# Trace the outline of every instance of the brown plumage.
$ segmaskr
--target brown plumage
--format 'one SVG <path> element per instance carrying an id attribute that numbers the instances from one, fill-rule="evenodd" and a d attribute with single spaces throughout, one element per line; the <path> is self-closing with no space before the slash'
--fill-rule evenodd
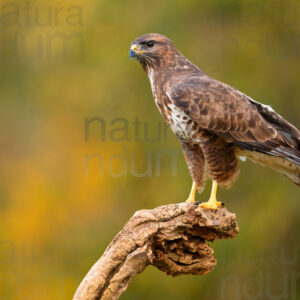
<path id="1" fill-rule="evenodd" d="M 232 87 L 209 77 L 179 52 L 168 38 L 159 34 L 146 34 L 133 41 L 131 45 L 130 56 L 136 57 L 149 77 L 154 98 L 159 110 L 173 131 L 181 142 L 184 155 L 193 181 L 197 184 L 198 190 L 202 190 L 206 176 L 205 168 L 208 167 L 210 177 L 218 183 L 229 187 L 237 177 L 238 171 L 237 156 L 244 156 L 256 162 L 282 173 L 300 186 L 300 133 L 298 129 L 285 120 L 270 107 L 259 103 Z"/>

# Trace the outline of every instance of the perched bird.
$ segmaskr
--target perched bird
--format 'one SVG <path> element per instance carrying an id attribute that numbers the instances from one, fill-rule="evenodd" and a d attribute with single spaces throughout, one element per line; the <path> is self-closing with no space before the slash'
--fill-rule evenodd
<path id="1" fill-rule="evenodd" d="M 177 50 L 171 40 L 162 35 L 153 33 L 144 35 L 134 40 L 131 44 L 129 54 L 130 58 L 136 58 L 148 75 L 151 85 L 153 96 L 158 109 L 181 143 L 183 152 L 193 183 L 191 191 L 187 201 L 195 202 L 195 190 L 202 191 L 208 173 L 213 182 L 211 195 L 208 201 L 201 204 L 202 207 L 215 209 L 222 205 L 216 200 L 217 184 L 229 187 L 236 179 L 239 171 L 237 157 L 244 157 L 283 174 L 300 186 L 300 131 L 274 111 L 271 107 L 255 101 L 235 88 L 209 77 Z"/>

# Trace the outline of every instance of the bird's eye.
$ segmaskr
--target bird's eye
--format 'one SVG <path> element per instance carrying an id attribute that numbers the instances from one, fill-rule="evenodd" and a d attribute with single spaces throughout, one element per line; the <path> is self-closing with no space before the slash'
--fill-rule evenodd
<path id="1" fill-rule="evenodd" d="M 155 42 L 151 40 L 151 41 L 146 42 L 146 46 L 149 48 L 152 48 L 154 46 Z"/>

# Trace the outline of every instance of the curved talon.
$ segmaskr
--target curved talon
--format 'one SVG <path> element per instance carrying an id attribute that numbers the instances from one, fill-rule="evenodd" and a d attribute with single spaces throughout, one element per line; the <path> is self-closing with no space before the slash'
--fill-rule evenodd
<path id="1" fill-rule="evenodd" d="M 184 202 L 191 203 L 195 204 L 196 202 L 196 201 L 194 197 L 190 197 Z"/>

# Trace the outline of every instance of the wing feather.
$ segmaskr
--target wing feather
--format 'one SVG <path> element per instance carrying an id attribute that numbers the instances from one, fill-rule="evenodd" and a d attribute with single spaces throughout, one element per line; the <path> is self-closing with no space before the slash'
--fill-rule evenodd
<path id="1" fill-rule="evenodd" d="M 268 106 L 259 103 L 235 89 L 227 85 L 202 74 L 195 76 L 179 76 L 170 81 L 167 87 L 167 94 L 170 100 L 203 128 L 221 137 L 227 141 L 232 142 L 242 148 L 252 151 L 257 151 L 271 155 L 285 158 L 294 162 L 300 166 L 300 134 L 296 127 L 292 125 Z"/>

